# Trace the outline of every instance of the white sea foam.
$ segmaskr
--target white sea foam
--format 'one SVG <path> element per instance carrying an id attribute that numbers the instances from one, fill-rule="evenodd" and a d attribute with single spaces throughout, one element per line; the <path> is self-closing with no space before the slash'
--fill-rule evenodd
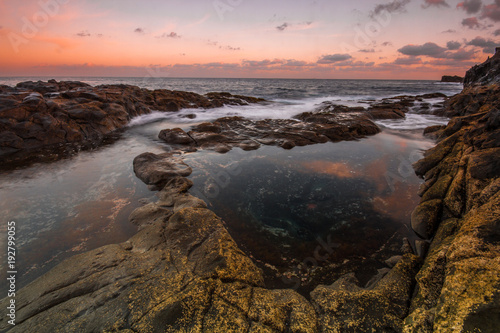
<path id="1" fill-rule="evenodd" d="M 402 119 L 392 120 L 380 120 L 374 121 L 380 126 L 385 127 L 390 129 L 401 130 L 407 130 L 424 129 L 429 126 L 440 125 L 445 125 L 449 122 L 449 118 L 441 117 L 433 115 L 425 114 L 407 113 L 406 118 Z"/>
<path id="2" fill-rule="evenodd" d="M 139 116 L 134 118 L 129 122 L 129 126 L 137 126 L 159 121 L 163 120 L 167 120 L 171 122 L 182 124 L 196 123 L 216 120 L 217 118 L 237 116 L 258 120 L 263 119 L 289 119 L 303 112 L 312 111 L 316 109 L 326 98 L 312 98 L 298 101 L 292 100 L 281 100 L 267 103 L 263 103 L 241 106 L 224 106 L 219 108 L 207 109 L 183 109 L 177 112 L 166 112 L 154 111 L 149 114 Z M 345 104 L 344 100 L 338 104 Z"/>
<path id="3" fill-rule="evenodd" d="M 165 119 L 169 119 L 173 116 L 171 113 L 165 112 L 154 111 L 151 113 L 147 114 L 135 117 L 136 118 L 131 119 L 131 120 L 128 125 L 129 127 L 136 126 L 144 125 L 145 124 L 154 122 Z"/>

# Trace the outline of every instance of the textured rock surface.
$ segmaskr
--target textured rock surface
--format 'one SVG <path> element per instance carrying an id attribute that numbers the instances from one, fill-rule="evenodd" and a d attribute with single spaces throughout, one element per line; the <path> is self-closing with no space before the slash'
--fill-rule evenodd
<path id="1" fill-rule="evenodd" d="M 414 165 L 417 173 L 424 176 L 426 182 L 421 190 L 422 201 L 413 214 L 421 218 L 425 215 L 432 215 L 433 228 L 426 228 L 430 219 L 419 219 L 419 224 L 412 225 L 417 233 L 426 238 L 433 238 L 423 266 L 417 276 L 417 291 L 411 305 L 410 314 L 405 321 L 405 332 L 496 332 L 500 326 L 500 135 L 499 105 L 500 95 L 499 85 L 494 84 L 483 86 L 477 84 L 496 81 L 487 73 L 480 72 L 481 66 L 467 73 L 469 87 L 449 101 L 447 113 L 456 115 L 445 128 L 438 129 L 433 134 L 442 141 L 426 153 L 425 158 Z M 439 203 L 442 211 L 437 220 L 432 212 Z M 492 66 L 491 59 L 485 66 Z"/>
<path id="2" fill-rule="evenodd" d="M 467 71 L 464 81 L 464 86 L 466 87 L 480 85 L 484 85 L 496 83 L 500 83 L 500 48 L 496 48 L 496 52 L 494 56 L 490 58 L 482 64 L 473 67 Z"/>
<path id="3" fill-rule="evenodd" d="M 203 95 L 187 92 L 164 90 L 149 90 L 127 85 L 104 85 L 93 87 L 81 82 L 51 80 L 47 82 L 20 82 L 16 87 L 0 86 L 0 158 L 4 164 L 11 160 L 35 160 L 44 154 L 37 155 L 42 148 L 54 154 L 69 144 L 73 144 L 79 148 L 99 145 L 108 135 L 125 126 L 132 117 L 150 113 L 154 110 L 168 112 L 176 111 L 187 108 L 212 108 L 227 105 L 245 105 L 262 101 L 261 99 L 243 96 L 235 96 L 228 93 L 210 93 Z"/>
<path id="4" fill-rule="evenodd" d="M 235 146 L 247 150 L 257 149 L 262 145 L 277 145 L 288 150 L 296 146 L 302 146 L 330 141 L 351 140 L 380 132 L 378 126 L 368 119 L 361 117 L 353 117 L 348 120 L 338 121 L 336 115 L 323 115 L 320 120 L 317 116 L 306 117 L 302 115 L 303 121 L 289 119 L 283 120 L 272 119 L 255 121 L 239 117 L 231 117 L 221 118 L 211 123 L 203 123 L 195 127 L 187 133 L 178 128 L 172 129 L 166 129 L 160 132 L 159 138 L 170 144 L 179 144 L 186 145 L 191 149 L 195 148 L 210 149 L 225 153 Z"/>
<path id="5" fill-rule="evenodd" d="M 377 125 L 370 120 L 374 118 L 367 112 L 356 109 L 343 112 L 331 111 L 307 112 L 299 115 L 294 119 L 270 119 L 255 121 L 240 117 L 224 117 L 210 123 L 203 123 L 195 126 L 187 133 L 179 128 L 161 130 L 159 138 L 168 143 L 184 146 L 189 150 L 201 148 L 214 150 L 224 153 L 236 147 L 246 150 L 258 149 L 262 145 L 276 145 L 286 149 L 290 149 L 296 146 L 302 146 L 331 141 L 352 140 L 381 132 Z"/>

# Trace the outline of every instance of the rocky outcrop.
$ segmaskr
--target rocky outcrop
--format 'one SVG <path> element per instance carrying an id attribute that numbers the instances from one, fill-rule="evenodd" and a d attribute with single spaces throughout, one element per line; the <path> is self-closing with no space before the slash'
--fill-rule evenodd
<path id="1" fill-rule="evenodd" d="M 464 83 L 464 87 L 478 86 L 491 84 L 500 83 L 500 48 L 497 46 L 495 55 L 489 59 L 482 64 L 476 65 L 467 71 L 465 76 Z"/>
<path id="2" fill-rule="evenodd" d="M 405 321 L 405 332 L 495 332 L 500 326 L 500 123 L 499 109 L 500 90 L 498 85 L 472 86 L 471 75 L 468 71 L 469 87 L 448 102 L 447 113 L 455 116 L 447 126 L 434 128 L 428 132 L 440 140 L 439 144 L 425 153 L 425 158 L 414 165 L 416 172 L 426 180 L 420 191 L 422 201 L 412 214 L 412 226 L 419 236 L 431 242 L 423 267 L 416 276 L 417 283 L 416 294 L 411 303 L 410 314 Z M 481 74 L 476 79 L 476 83 L 482 83 L 485 76 Z M 491 60 L 485 65 L 491 66 Z"/>
<path id="3" fill-rule="evenodd" d="M 464 77 L 458 76 L 457 75 L 453 76 L 443 75 L 440 82 L 453 83 L 463 83 L 464 81 Z"/>
<path id="4" fill-rule="evenodd" d="M 67 145 L 72 144 L 79 148 L 99 145 L 110 134 L 126 126 L 131 118 L 155 111 L 170 112 L 188 108 L 212 108 L 227 105 L 245 105 L 262 101 L 261 99 L 243 96 L 235 96 L 228 93 L 210 93 L 203 95 L 187 92 L 165 90 L 163 89 L 153 91 L 129 85 L 103 85 L 94 87 L 81 82 L 51 80 L 47 82 L 20 82 L 16 87 L 0 86 L 0 157 L 3 166 L 10 161 L 37 159 L 37 153 L 45 149 L 40 156 L 47 152 L 56 153 Z"/>
<path id="5" fill-rule="evenodd" d="M 161 131 L 159 135 L 160 139 L 169 144 L 178 146 L 185 151 L 192 151 L 198 149 L 211 149 L 224 154 L 235 146 L 245 150 L 257 149 L 262 145 L 273 145 L 288 149 L 298 146 L 302 146 L 333 141 L 352 140 L 379 133 L 381 129 L 372 121 L 383 119 L 402 119 L 418 99 L 437 97 L 431 96 L 401 96 L 371 104 L 368 108 L 360 107 L 348 107 L 328 102 L 321 103 L 314 111 L 301 113 L 292 119 L 268 119 L 255 121 L 241 117 L 229 117 L 221 118 L 209 123 L 203 123 L 193 127 L 187 132 L 179 128 L 167 129 Z"/>
<path id="6" fill-rule="evenodd" d="M 345 115 L 334 113 L 305 113 L 295 117 L 299 120 L 291 119 L 270 119 L 255 121 L 240 117 L 224 117 L 210 123 L 203 123 L 195 126 L 187 133 L 179 128 L 161 130 L 159 135 L 160 139 L 170 144 L 184 146 L 191 151 L 198 148 L 209 149 L 224 153 L 230 150 L 234 147 L 238 147 L 244 150 L 252 150 L 257 149 L 262 145 L 276 145 L 286 149 L 290 149 L 296 146 L 301 146 L 332 141 L 350 140 L 378 133 L 380 129 L 363 113 L 355 112 Z"/>

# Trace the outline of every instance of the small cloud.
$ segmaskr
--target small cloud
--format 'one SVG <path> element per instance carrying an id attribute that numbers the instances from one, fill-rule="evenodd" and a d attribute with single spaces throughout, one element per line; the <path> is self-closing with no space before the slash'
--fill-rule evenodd
<path id="1" fill-rule="evenodd" d="M 389 13 L 401 13 L 406 11 L 406 5 L 411 2 L 409 1 L 411 0 L 395 0 L 389 3 L 377 4 L 373 10 L 370 14 L 372 18 L 385 11 Z"/>
<path id="2" fill-rule="evenodd" d="M 494 31 L 493 34 L 495 36 L 500 36 L 500 29 L 498 29 Z"/>
<path id="3" fill-rule="evenodd" d="M 458 4 L 457 7 L 458 8 L 462 9 L 467 12 L 466 13 L 470 14 L 474 14 L 480 11 L 480 10 L 482 6 L 482 0 L 465 0 L 465 1 Z"/>
<path id="4" fill-rule="evenodd" d="M 300 67 L 309 66 L 309 64 L 307 62 L 303 61 L 301 61 L 293 59 L 290 59 L 286 61 L 285 66 L 296 67 Z"/>
<path id="5" fill-rule="evenodd" d="M 98 36 L 96 37 L 102 38 L 104 35 L 100 33 L 96 35 Z"/>
<path id="6" fill-rule="evenodd" d="M 352 58 L 352 56 L 348 54 L 335 54 L 331 55 L 325 55 L 320 58 L 317 62 L 319 64 L 329 64 L 348 60 Z"/>
<path id="7" fill-rule="evenodd" d="M 387 42 L 383 42 L 381 45 L 386 47 L 389 46 L 393 46 L 392 42 L 386 41 Z"/>
<path id="8" fill-rule="evenodd" d="M 134 32 L 140 34 L 145 34 L 145 30 L 143 28 L 139 27 L 135 29 Z"/>
<path id="9" fill-rule="evenodd" d="M 276 29 L 280 31 L 284 31 L 289 25 L 289 24 L 285 22 L 286 23 L 284 23 L 281 25 L 276 27 Z"/>
<path id="10" fill-rule="evenodd" d="M 436 7 L 449 7 L 448 3 L 444 0 L 424 0 L 424 4 L 421 6 L 424 8 L 428 8 L 433 6 Z"/>
<path id="11" fill-rule="evenodd" d="M 500 22 L 500 0 L 495 0 L 495 3 L 489 5 L 485 5 L 483 8 L 482 15 L 481 13 L 481 18 L 486 18 L 491 20 L 495 22 Z"/>
<path id="12" fill-rule="evenodd" d="M 83 37 L 89 37 L 92 35 L 86 30 L 84 31 L 82 31 L 76 34 L 76 36 Z"/>
<path id="13" fill-rule="evenodd" d="M 447 41 L 447 46 L 448 50 L 457 50 L 461 47 L 461 43 L 459 42 L 453 41 L 449 41 L 448 43 Z"/>
<path id="14" fill-rule="evenodd" d="M 484 38 L 479 36 L 466 43 L 468 44 L 466 45 L 474 46 L 482 48 L 484 53 L 494 53 L 495 48 L 498 44 L 498 43 L 494 41 L 489 39 L 487 40 Z"/>
<path id="15" fill-rule="evenodd" d="M 175 32 L 171 32 L 169 33 L 164 33 L 161 35 L 156 37 L 159 38 L 180 38 L 182 37 Z"/>
<path id="16" fill-rule="evenodd" d="M 397 65 L 410 65 L 421 64 L 422 62 L 421 58 L 415 57 L 409 57 L 405 58 L 400 58 L 396 59 L 393 63 Z"/>
<path id="17" fill-rule="evenodd" d="M 375 49 L 361 49 L 357 52 L 368 53 L 372 53 L 376 52 Z"/>
<path id="18" fill-rule="evenodd" d="M 449 29 L 442 32 L 443 33 L 456 33 L 457 31 L 453 29 Z"/>
<path id="19" fill-rule="evenodd" d="M 476 17 L 472 17 L 462 20 L 462 25 L 470 29 L 475 29 L 480 28 L 481 25 Z"/>
<path id="20" fill-rule="evenodd" d="M 219 49 L 227 50 L 232 51 L 239 51 L 242 49 L 239 47 L 233 47 L 228 45 L 226 46 L 219 46 Z"/>
<path id="21" fill-rule="evenodd" d="M 429 42 L 422 45 L 407 45 L 403 47 L 398 50 L 402 54 L 410 56 L 428 56 L 438 58 L 442 56 L 446 49 L 441 47 L 434 43 Z"/>

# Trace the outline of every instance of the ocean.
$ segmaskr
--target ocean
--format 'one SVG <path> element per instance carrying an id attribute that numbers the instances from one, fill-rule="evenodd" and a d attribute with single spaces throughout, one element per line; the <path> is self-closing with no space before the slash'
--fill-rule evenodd
<path id="1" fill-rule="evenodd" d="M 316 247 L 317 237 L 329 235 L 339 244 L 339 252 L 321 267 L 332 267 L 346 260 L 368 256 L 393 238 L 415 238 L 409 227 L 409 214 L 418 202 L 417 190 L 422 181 L 411 172 L 411 163 L 420 157 L 423 151 L 435 143 L 421 135 L 426 126 L 448 123 L 448 119 L 421 113 L 416 106 L 407 115 L 406 119 L 376 121 L 383 130 L 381 134 L 361 140 L 294 148 L 288 151 L 275 147 L 264 147 L 251 153 L 236 149 L 223 155 L 208 151 L 186 154 L 185 161 L 195 169 L 191 177 L 195 184 L 191 192 L 205 200 L 210 208 L 224 219 L 230 233 L 244 251 L 250 254 L 269 276 L 287 273 Z M 70 256 L 108 244 L 124 242 L 138 230 L 128 222 L 128 215 L 137 207 L 156 200 L 155 193 L 135 177 L 132 168 L 133 157 L 145 152 L 161 153 L 170 149 L 156 137 L 161 129 L 177 127 L 186 129 L 198 123 L 236 115 L 255 119 L 290 118 L 302 112 L 312 111 L 321 103 L 326 101 L 349 106 L 367 106 L 370 102 L 401 95 L 420 95 L 439 92 L 449 96 L 461 92 L 461 84 L 427 81 L 360 80 L 229 79 L 159 78 L 78 78 L 55 78 L 82 81 L 92 85 L 109 84 L 128 84 L 150 89 L 166 89 L 204 93 L 221 91 L 264 98 L 273 102 L 247 106 L 228 106 L 210 110 L 192 109 L 171 113 L 156 112 L 133 119 L 117 141 L 50 164 L 38 164 L 0 174 L 0 214 L 7 220 L 17 221 L 19 285 L 25 285 Z M 223 178 L 224 167 L 235 163 L 240 165 L 241 173 L 237 176 Z M 21 81 L 50 79 L 49 78 L 0 78 L 0 83 L 13 86 Z M 443 103 L 443 98 L 423 100 L 431 110 Z M 272 286 L 287 287 L 287 282 L 275 277 Z M 1 224 L 1 231 L 6 230 L 6 224 Z M 195 119 L 185 118 L 188 113 Z"/>

